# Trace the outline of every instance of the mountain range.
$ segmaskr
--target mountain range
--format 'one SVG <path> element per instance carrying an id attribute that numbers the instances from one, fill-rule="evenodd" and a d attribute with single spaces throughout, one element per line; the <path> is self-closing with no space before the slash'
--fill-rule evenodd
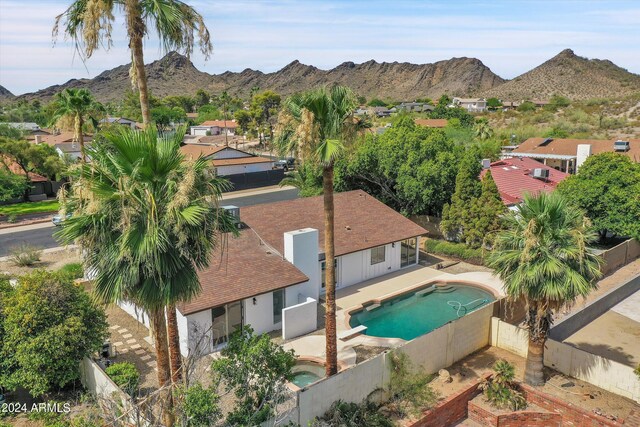
<path id="1" fill-rule="evenodd" d="M 568 48 L 539 66 L 511 80 L 505 80 L 476 58 L 454 58 L 429 64 L 394 63 L 370 61 L 359 64 L 345 62 L 327 71 L 295 61 L 275 72 L 267 73 L 251 69 L 214 75 L 198 70 L 188 58 L 173 51 L 162 58 L 147 65 L 148 83 L 153 95 L 159 97 L 171 95 L 193 95 L 200 88 L 215 94 L 226 90 L 233 95 L 248 97 L 252 87 L 272 90 L 285 95 L 320 85 L 339 83 L 348 86 L 369 99 L 375 97 L 388 100 L 405 101 L 423 97 L 436 98 L 445 93 L 451 96 L 494 96 L 504 100 L 545 99 L 557 93 L 571 99 L 618 98 L 640 91 L 640 75 L 631 73 L 607 60 L 589 59 L 578 56 Z M 56 93 L 66 88 L 87 88 L 102 102 L 118 101 L 130 86 L 128 63 L 103 72 L 92 79 L 76 79 L 16 97 L 20 99 L 47 101 Z M 0 100 L 12 99 L 13 95 L 6 89 L 0 86 Z"/>

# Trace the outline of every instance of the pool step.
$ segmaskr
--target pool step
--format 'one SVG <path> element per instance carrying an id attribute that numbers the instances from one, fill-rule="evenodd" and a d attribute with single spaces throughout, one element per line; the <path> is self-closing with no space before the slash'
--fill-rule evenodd
<path id="1" fill-rule="evenodd" d="M 369 312 L 381 307 L 381 304 L 375 303 L 370 305 L 369 305 L 365 307 L 365 310 Z"/>
<path id="2" fill-rule="evenodd" d="M 427 295 L 428 295 L 436 291 L 436 287 L 435 286 L 431 286 L 431 287 L 415 292 L 415 294 L 417 297 L 421 297 Z"/>
<path id="3" fill-rule="evenodd" d="M 446 286 L 437 286 L 435 292 L 440 293 L 450 293 L 455 291 L 457 289 L 449 285 L 444 285 Z"/>

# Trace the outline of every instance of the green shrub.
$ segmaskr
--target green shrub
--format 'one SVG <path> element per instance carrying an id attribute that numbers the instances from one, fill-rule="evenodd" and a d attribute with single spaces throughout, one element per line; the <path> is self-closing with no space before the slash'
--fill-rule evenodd
<path id="1" fill-rule="evenodd" d="M 332 426 L 349 427 L 391 427 L 394 425 L 392 421 L 378 411 L 379 408 L 373 403 L 364 402 L 360 404 L 345 402 L 339 400 L 333 403 L 330 409 L 320 418 L 315 419 L 310 426 L 315 427 L 328 427 Z"/>
<path id="2" fill-rule="evenodd" d="M 493 376 L 489 379 L 484 381 L 480 384 L 480 388 L 491 405 L 497 408 L 506 408 L 514 411 L 525 409 L 527 405 L 525 398 L 519 390 L 514 382 L 515 372 L 513 365 L 504 360 L 500 360 L 495 363 L 493 368 L 494 372 Z"/>
<path id="3" fill-rule="evenodd" d="M 9 223 L 13 223 L 17 222 L 17 220 L 18 216 L 14 213 L 7 215 L 7 222 Z"/>
<path id="4" fill-rule="evenodd" d="M 190 427 L 207 427 L 216 423 L 220 418 L 222 413 L 218 404 L 219 398 L 215 391 L 210 388 L 205 388 L 199 383 L 195 383 L 187 389 L 183 391 L 182 409 L 185 419 L 185 424 Z"/>
<path id="5" fill-rule="evenodd" d="M 398 351 L 390 352 L 391 370 L 391 376 L 387 390 L 389 395 L 389 401 L 384 405 L 387 411 L 400 417 L 405 417 L 408 415 L 413 415 L 417 416 L 425 410 L 430 408 L 437 400 L 438 394 L 429 386 L 433 376 L 413 366 L 412 362 L 406 354 Z"/>
<path id="6" fill-rule="evenodd" d="M 127 362 L 121 362 L 109 366 L 105 371 L 110 378 L 124 391 L 131 396 L 136 396 L 139 384 L 140 374 L 134 364 Z"/>
<path id="7" fill-rule="evenodd" d="M 10 260 L 17 266 L 32 266 L 41 259 L 42 250 L 39 249 L 34 246 L 24 243 L 18 246 L 11 249 L 10 254 Z"/>
<path id="8" fill-rule="evenodd" d="M 425 248 L 427 252 L 435 254 L 454 258 L 477 264 L 483 264 L 483 250 L 479 248 L 477 249 L 471 248 L 465 244 L 461 243 L 449 242 L 444 240 L 430 239 L 426 239 Z"/>
<path id="9" fill-rule="evenodd" d="M 83 267 L 81 263 L 68 263 L 61 267 L 58 271 L 62 276 L 71 280 L 82 278 L 84 275 Z"/>

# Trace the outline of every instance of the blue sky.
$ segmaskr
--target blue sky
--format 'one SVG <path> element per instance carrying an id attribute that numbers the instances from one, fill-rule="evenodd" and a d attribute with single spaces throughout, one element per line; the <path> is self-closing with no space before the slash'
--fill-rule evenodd
<path id="1" fill-rule="evenodd" d="M 333 67 L 345 61 L 363 62 L 368 60 L 425 63 L 462 56 L 479 58 L 497 74 L 506 78 L 512 78 L 545 61 L 565 48 L 572 48 L 579 56 L 607 59 L 635 73 L 640 73 L 640 1 L 581 1 L 541 0 L 537 1 L 463 0 L 434 1 L 354 0 L 349 1 L 239 0 L 185 0 L 203 15 L 212 34 L 215 52 L 207 63 L 198 53 L 191 58 L 196 67 L 211 74 L 252 68 L 268 72 L 278 70 L 295 59 L 324 69 Z M 61 38 L 52 46 L 51 29 L 54 17 L 70 5 L 70 0 L 0 0 L 0 84 L 17 94 L 36 90 L 74 78 L 93 77 L 105 70 L 130 61 L 122 18 L 116 21 L 114 45 L 109 52 L 99 51 L 85 65 L 76 56 L 72 47 Z M 150 62 L 163 56 L 155 38 L 151 36 L 146 42 L 145 61 Z"/>

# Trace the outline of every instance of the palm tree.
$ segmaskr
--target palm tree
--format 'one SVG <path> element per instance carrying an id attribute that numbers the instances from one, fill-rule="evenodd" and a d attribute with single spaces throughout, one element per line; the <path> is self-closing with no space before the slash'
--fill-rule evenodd
<path id="1" fill-rule="evenodd" d="M 275 143 L 281 156 L 294 151 L 304 165 L 305 161 L 321 166 L 324 204 L 324 232 L 326 275 L 326 312 L 325 316 L 326 342 L 326 376 L 337 374 L 336 308 L 335 299 L 335 269 L 333 179 L 334 163 L 344 150 L 346 145 L 354 140 L 359 129 L 359 122 L 354 118 L 353 113 L 358 104 L 355 94 L 348 88 L 341 86 L 325 87 L 293 95 L 285 101 L 280 115 Z"/>
<path id="2" fill-rule="evenodd" d="M 209 32 L 201 15 L 183 1 L 175 0 L 75 0 L 66 11 L 56 17 L 53 32 L 54 39 L 56 39 L 61 23 L 65 34 L 73 39 L 76 49 L 83 60 L 90 58 L 99 45 L 109 49 L 112 44 L 112 25 L 115 19 L 114 11 L 118 10 L 124 13 L 132 60 L 130 72 L 132 85 L 138 88 L 144 126 L 151 123 L 148 88 L 143 55 L 143 40 L 149 33 L 149 29 L 155 29 L 165 51 L 174 50 L 184 52 L 188 57 L 193 52 L 196 36 L 201 50 L 207 60 L 212 50 Z"/>
<path id="3" fill-rule="evenodd" d="M 493 136 L 493 130 L 486 119 L 479 119 L 476 123 L 474 127 L 475 136 L 482 141 L 485 141 Z"/>
<path id="4" fill-rule="evenodd" d="M 77 89 L 69 88 L 62 91 L 55 95 L 55 110 L 51 122 L 52 126 L 59 122 L 62 118 L 71 118 L 74 122 L 74 141 L 80 145 L 82 162 L 86 161 L 83 129 L 84 124 L 88 119 L 92 122 L 94 129 L 98 128 L 98 117 L 106 112 L 105 107 L 95 99 L 89 90 L 85 89 Z"/>
<path id="5" fill-rule="evenodd" d="M 564 198 L 558 193 L 541 193 L 536 196 L 527 195 L 519 206 L 505 217 L 506 229 L 496 235 L 494 250 L 488 255 L 488 265 L 495 270 L 504 283 L 504 288 L 510 300 L 524 300 L 527 310 L 526 324 L 529 330 L 528 352 L 524 380 L 531 385 L 544 385 L 543 367 L 544 345 L 553 321 L 553 315 L 563 308 L 572 304 L 580 297 L 585 297 L 597 287 L 596 280 L 601 276 L 600 269 L 602 260 L 586 246 L 597 237 L 581 211 L 569 206 Z"/>
<path id="6" fill-rule="evenodd" d="M 70 189 L 61 195 L 62 210 L 74 213 L 57 234 L 65 242 L 79 241 L 86 253 L 85 263 L 88 269 L 96 272 L 95 293 L 102 302 L 113 303 L 127 299 L 146 310 L 151 320 L 158 365 L 158 380 L 166 409 L 163 413 L 164 425 L 172 425 L 171 398 L 167 387 L 180 379 L 179 337 L 175 316 L 175 303 L 188 300 L 200 292 L 197 270 L 206 267 L 219 240 L 219 229 L 225 216 L 219 214 L 218 200 L 227 182 L 215 177 L 205 160 L 186 161 L 179 150 L 183 132 L 177 132 L 171 137 L 158 137 L 155 127 L 149 127 L 143 131 L 122 128 L 106 131 L 101 142 L 88 149 L 93 162 L 82 166 Z"/>
<path id="7" fill-rule="evenodd" d="M 225 140 L 225 146 L 228 146 L 228 141 L 227 122 L 226 124 L 227 118 L 227 114 L 228 104 L 230 101 L 230 97 L 227 91 L 223 91 L 220 97 L 220 101 L 222 105 L 223 111 L 224 128 Z"/>

